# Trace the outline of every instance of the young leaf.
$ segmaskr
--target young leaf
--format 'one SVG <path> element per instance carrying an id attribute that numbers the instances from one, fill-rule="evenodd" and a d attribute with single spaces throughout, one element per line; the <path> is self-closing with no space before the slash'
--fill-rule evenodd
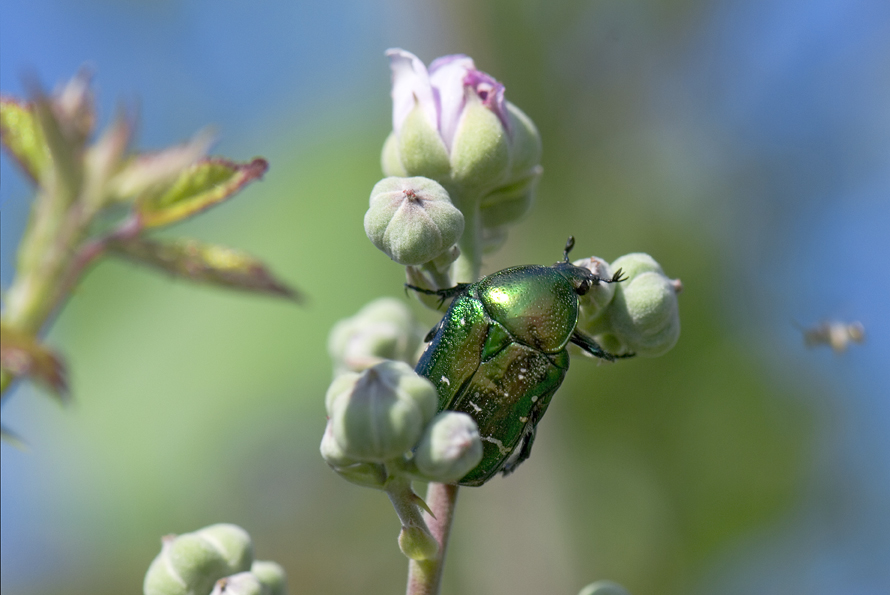
<path id="1" fill-rule="evenodd" d="M 262 176 L 268 168 L 268 164 L 263 158 L 256 158 L 251 163 L 241 164 L 219 158 L 203 159 L 183 170 L 176 181 L 162 193 L 151 193 L 138 200 L 136 208 L 143 225 L 148 228 L 166 225 L 189 217 L 223 201 L 238 191 L 246 184 Z"/>
<path id="2" fill-rule="evenodd" d="M 66 400 L 68 396 L 68 390 L 65 367 L 58 355 L 39 343 L 34 337 L 0 324 L 0 365 L 5 372 L 20 376 L 27 376 L 45 385 L 61 400 Z"/>
<path id="3" fill-rule="evenodd" d="M 276 279 L 260 261 L 250 255 L 227 247 L 203 243 L 190 239 L 162 242 L 140 238 L 109 241 L 107 246 L 110 252 L 137 262 L 165 271 L 175 277 L 187 279 L 192 281 L 284 297 L 299 302 L 303 298 L 298 292 Z"/>
<path id="4" fill-rule="evenodd" d="M 170 189 L 171 185 L 179 179 L 186 169 L 205 157 L 214 139 L 214 135 L 211 130 L 205 129 L 200 131 L 185 143 L 169 147 L 160 151 L 140 154 L 132 157 L 124 164 L 122 170 L 110 181 L 109 188 L 111 195 L 118 200 L 131 202 L 134 198 L 144 202 L 151 196 L 158 197 Z"/>
<path id="5" fill-rule="evenodd" d="M 32 181 L 36 184 L 51 165 L 49 151 L 34 113 L 33 105 L 20 102 L 10 97 L 0 96 L 0 140 L 6 149 Z"/>

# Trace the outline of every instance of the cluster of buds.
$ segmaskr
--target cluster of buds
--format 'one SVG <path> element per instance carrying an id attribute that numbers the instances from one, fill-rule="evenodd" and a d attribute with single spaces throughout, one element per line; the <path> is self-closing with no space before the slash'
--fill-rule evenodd
<path id="1" fill-rule="evenodd" d="M 286 595 L 286 578 L 283 568 L 275 562 L 254 560 L 253 546 L 250 536 L 240 527 L 230 524 L 216 524 L 192 533 L 165 536 L 162 541 L 162 550 L 151 564 L 146 574 L 143 587 L 144 595 L 281 595 Z"/>
<path id="2" fill-rule="evenodd" d="M 451 411 L 438 412 L 438 398 L 434 385 L 413 370 L 420 343 L 420 328 L 405 305 L 393 299 L 383 298 L 369 304 L 356 315 L 337 324 L 330 335 L 329 349 L 334 360 L 335 377 L 326 394 L 328 421 L 320 448 L 323 459 L 342 477 L 356 484 L 386 491 L 403 523 L 398 543 L 405 554 L 414 559 L 429 559 L 436 555 L 438 546 L 430 534 L 420 512 L 426 505 L 411 489 L 411 480 L 455 483 L 479 463 L 482 457 L 482 442 L 475 422 L 468 415 Z"/>
<path id="3" fill-rule="evenodd" d="M 581 315 L 577 328 L 592 336 L 603 349 L 612 354 L 654 357 L 662 355 L 674 347 L 679 337 L 680 325 L 677 295 L 683 290 L 680 280 L 667 277 L 659 264 L 649 254 L 633 253 L 617 258 L 611 265 L 600 258 L 592 257 L 576 261 L 575 265 L 587 268 L 601 278 L 610 279 L 615 271 L 621 270 L 624 280 L 620 283 L 598 284 L 580 299 Z"/>
<path id="4" fill-rule="evenodd" d="M 498 248 L 506 238 L 506 228 L 528 212 L 541 171 L 541 139 L 532 121 L 523 112 L 505 99 L 505 86 L 486 73 L 476 69 L 473 59 L 462 55 L 446 56 L 433 61 L 428 69 L 416 56 L 400 48 L 387 51 L 392 72 L 393 130 L 383 147 L 382 166 L 386 178 L 374 188 L 365 222 L 366 233 L 375 245 L 397 262 L 414 268 L 412 282 L 434 289 L 450 286 L 453 280 L 474 281 L 478 277 L 482 254 Z"/>

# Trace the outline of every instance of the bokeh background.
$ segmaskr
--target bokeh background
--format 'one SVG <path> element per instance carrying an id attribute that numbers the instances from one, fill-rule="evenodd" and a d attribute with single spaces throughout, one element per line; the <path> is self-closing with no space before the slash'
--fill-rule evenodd
<path id="1" fill-rule="evenodd" d="M 244 526 L 255 539 L 257 556 L 284 564 L 293 593 L 392 593 L 404 590 L 407 563 L 397 547 L 398 522 L 384 494 L 347 484 L 328 469 L 316 451 L 325 424 L 323 395 L 331 375 L 325 340 L 332 324 L 378 296 L 404 297 L 402 270 L 373 248 L 361 229 L 370 189 L 380 177 L 379 150 L 391 124 L 386 47 L 404 46 L 428 62 L 440 54 L 465 53 L 506 85 L 508 98 L 533 118 L 543 135 L 545 172 L 534 209 L 486 265 L 488 273 L 512 264 L 554 262 L 570 232 L 578 238 L 576 257 L 647 251 L 686 286 L 680 300 L 683 331 L 678 347 L 662 358 L 600 366 L 579 356 L 540 427 L 534 455 L 514 476 L 461 492 L 443 592 L 572 594 L 596 579 L 619 580 L 634 594 L 874 594 L 890 592 L 890 324 L 886 315 L 890 289 L 890 4 L 883 0 L 534 0 L 235 2 L 156 0 L 0 0 L 0 89 L 22 95 L 21 73 L 35 72 L 48 87 L 71 76 L 84 62 L 94 66 L 104 122 L 120 100 L 141 105 L 140 148 L 153 149 L 181 141 L 208 123 L 221 133 L 215 152 L 243 161 L 260 154 L 272 163 L 267 175 L 232 201 L 167 233 L 233 245 L 260 256 L 311 298 L 305 306 L 189 285 L 123 263 L 107 262 L 92 271 L 63 311 L 47 340 L 67 355 L 76 400 L 64 409 L 30 386 L 20 386 L 3 409 L 1 422 L 28 441 L 27 453 L 2 443 L 2 590 L 6 595 L 136 593 L 163 536 L 226 520 Z M 2 283 L 9 285 L 32 191 L 3 155 L 2 172 Z M 868 340 L 842 355 L 804 348 L 799 328 L 827 319 L 862 320 Z M 418 315 L 431 326 L 437 317 L 415 304 Z"/>

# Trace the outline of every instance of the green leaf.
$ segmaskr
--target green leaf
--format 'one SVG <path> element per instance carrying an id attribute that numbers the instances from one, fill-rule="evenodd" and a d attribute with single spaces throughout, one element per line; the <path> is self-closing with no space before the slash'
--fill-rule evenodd
<path id="1" fill-rule="evenodd" d="M 139 199 L 136 207 L 143 225 L 148 228 L 166 225 L 184 219 L 226 200 L 248 183 L 262 176 L 268 168 L 268 164 L 263 158 L 256 158 L 251 163 L 240 164 L 220 158 L 211 158 L 202 160 L 184 169 L 175 181 L 162 192 L 147 194 Z"/>
<path id="2" fill-rule="evenodd" d="M 147 265 L 164 271 L 175 277 L 208 284 L 283 297 L 299 302 L 303 299 L 297 291 L 281 282 L 273 276 L 261 261 L 243 252 L 226 247 L 204 243 L 189 239 L 163 242 L 139 238 L 109 241 L 107 246 L 110 252 L 138 263 Z"/>
<path id="3" fill-rule="evenodd" d="M 0 96 L 0 139 L 8 152 L 35 184 L 39 181 L 51 165 L 50 153 L 39 126 L 32 104 L 24 103 L 10 97 Z"/>
<path id="4" fill-rule="evenodd" d="M 65 367 L 58 355 L 38 342 L 34 337 L 0 323 L 0 366 L 5 373 L 12 374 L 16 376 L 27 376 L 39 382 L 48 388 L 61 400 L 67 400 L 68 392 Z"/>

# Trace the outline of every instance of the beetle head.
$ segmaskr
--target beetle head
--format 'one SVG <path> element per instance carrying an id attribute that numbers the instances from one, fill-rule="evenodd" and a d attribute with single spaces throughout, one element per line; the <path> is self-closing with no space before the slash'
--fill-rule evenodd
<path id="1" fill-rule="evenodd" d="M 577 266 L 569 262 L 564 262 L 556 262 L 553 266 L 557 271 L 571 283 L 576 294 L 581 295 L 585 295 L 593 285 L 599 284 L 600 279 L 587 268 Z"/>

